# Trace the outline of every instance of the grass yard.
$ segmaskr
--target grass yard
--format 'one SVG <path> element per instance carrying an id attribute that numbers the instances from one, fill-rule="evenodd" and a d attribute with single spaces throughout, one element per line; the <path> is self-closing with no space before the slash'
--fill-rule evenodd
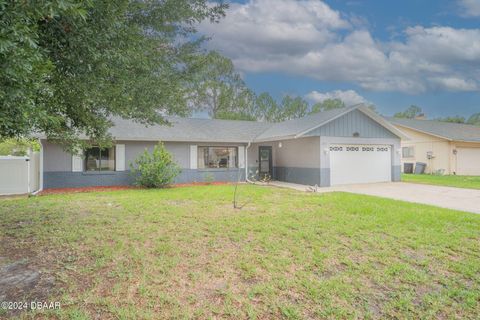
<path id="1" fill-rule="evenodd" d="M 242 210 L 231 209 L 232 186 L 209 186 L 176 188 L 164 190 L 133 190 L 44 196 L 26 199 L 0 199 L 0 266 L 19 261 L 29 270 L 41 270 L 40 280 L 29 288 L 45 301 L 61 301 L 62 309 L 34 314 L 37 318 L 82 319 L 163 319 L 167 318 L 304 319 L 322 318 L 331 319 L 478 319 L 480 314 L 480 216 L 427 206 L 345 193 L 315 194 L 260 186 L 240 185 L 240 201 L 246 203 Z M 7 294 L 7 299 L 26 300 L 19 286 Z M 14 316 L 29 319 L 33 314 L 23 313 Z"/>
<path id="2" fill-rule="evenodd" d="M 433 175 L 425 174 L 421 175 L 409 174 L 402 174 L 402 181 L 406 182 L 426 184 L 435 185 L 455 187 L 461 188 L 480 189 L 480 176 L 467 176 L 445 175 Z"/>

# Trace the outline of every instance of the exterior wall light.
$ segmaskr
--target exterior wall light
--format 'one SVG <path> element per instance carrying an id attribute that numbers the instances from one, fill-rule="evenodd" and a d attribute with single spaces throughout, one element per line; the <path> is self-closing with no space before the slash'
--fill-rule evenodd
<path id="1" fill-rule="evenodd" d="M 279 142 L 278 145 L 279 148 L 282 148 L 282 142 Z"/>

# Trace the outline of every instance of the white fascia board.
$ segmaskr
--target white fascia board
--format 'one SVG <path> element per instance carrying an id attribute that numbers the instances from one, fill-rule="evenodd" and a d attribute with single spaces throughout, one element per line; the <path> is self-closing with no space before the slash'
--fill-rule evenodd
<path id="1" fill-rule="evenodd" d="M 409 126 L 401 124 L 396 124 L 393 126 L 398 126 L 402 127 L 415 131 L 428 135 L 443 139 L 449 141 L 453 141 L 455 140 L 439 135 L 435 134 L 421 130 L 417 129 L 418 128 L 413 128 Z M 398 130 L 402 131 L 399 129 L 398 129 Z M 410 138 L 409 140 L 411 140 Z"/>
<path id="2" fill-rule="evenodd" d="M 281 136 L 269 138 L 259 139 L 255 139 L 251 142 L 254 143 L 268 142 L 275 141 L 279 141 L 293 139 L 298 138 L 294 135 L 289 135 L 287 136 Z"/>

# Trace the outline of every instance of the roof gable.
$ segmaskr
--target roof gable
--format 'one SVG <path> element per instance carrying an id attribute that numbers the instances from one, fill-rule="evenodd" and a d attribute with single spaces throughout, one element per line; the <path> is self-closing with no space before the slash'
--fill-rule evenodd
<path id="1" fill-rule="evenodd" d="M 288 120 L 279 123 L 275 123 L 261 134 L 255 138 L 255 141 L 262 141 L 275 140 L 289 138 L 295 138 L 304 134 L 337 118 L 359 107 L 359 105 L 355 106 L 335 109 L 306 116 L 301 118 Z"/>
<path id="2" fill-rule="evenodd" d="M 367 138 L 399 138 L 395 134 L 371 118 L 361 111 L 357 109 L 347 113 L 336 119 L 324 125 L 309 132 L 304 135 L 311 136 L 327 136 L 350 137 L 357 133 L 360 137 Z"/>

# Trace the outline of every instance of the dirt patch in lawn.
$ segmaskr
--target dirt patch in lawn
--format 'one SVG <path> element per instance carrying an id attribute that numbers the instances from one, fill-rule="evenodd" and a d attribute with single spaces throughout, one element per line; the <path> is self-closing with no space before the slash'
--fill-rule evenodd
<path id="1" fill-rule="evenodd" d="M 52 297 L 58 296 L 65 284 L 60 280 L 58 276 L 61 265 L 69 253 L 69 251 L 43 245 L 32 237 L 20 240 L 18 238 L 5 235 L 0 238 L 0 302 L 17 302 L 27 303 L 28 308 L 0 310 L 0 318 L 14 316 L 29 310 L 30 306 L 30 302 L 51 302 Z M 27 222 L 21 221 L 12 226 L 13 229 L 20 229 L 31 225 Z"/>
<path id="2" fill-rule="evenodd" d="M 0 256 L 0 301 L 5 302 L 25 302 L 29 305 L 31 301 L 39 302 L 37 301 L 46 302 L 51 295 L 56 291 L 56 284 L 55 277 L 49 272 L 44 270 L 38 265 L 34 259 L 24 259 L 12 261 Z M 8 316 L 12 316 L 20 313 L 26 310 L 13 309 L 9 310 L 1 310 Z"/>

